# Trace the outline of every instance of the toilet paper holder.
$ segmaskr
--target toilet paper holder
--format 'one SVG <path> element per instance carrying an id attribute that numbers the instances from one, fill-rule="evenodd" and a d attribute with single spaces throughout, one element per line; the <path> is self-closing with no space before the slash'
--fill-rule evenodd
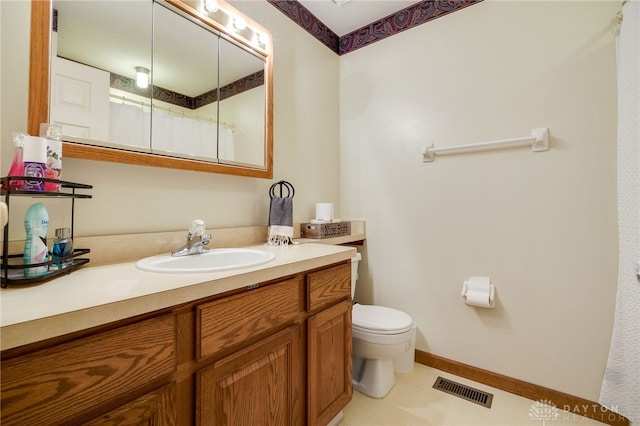
<path id="1" fill-rule="evenodd" d="M 486 308 L 495 308 L 495 287 L 491 282 L 490 277 L 476 276 L 470 276 L 468 280 L 464 281 L 462 289 L 461 295 L 467 305 Z"/>

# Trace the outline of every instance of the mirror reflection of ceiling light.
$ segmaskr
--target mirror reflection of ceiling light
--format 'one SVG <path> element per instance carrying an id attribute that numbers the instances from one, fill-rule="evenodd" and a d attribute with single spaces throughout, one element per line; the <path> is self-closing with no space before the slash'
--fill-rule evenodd
<path id="1" fill-rule="evenodd" d="M 212 13 L 217 12 L 219 8 L 217 0 L 205 0 L 204 3 L 204 7 L 207 11 Z"/>
<path id="2" fill-rule="evenodd" d="M 149 69 L 142 67 L 136 67 L 136 84 L 139 88 L 144 89 L 148 87 L 149 81 Z"/>

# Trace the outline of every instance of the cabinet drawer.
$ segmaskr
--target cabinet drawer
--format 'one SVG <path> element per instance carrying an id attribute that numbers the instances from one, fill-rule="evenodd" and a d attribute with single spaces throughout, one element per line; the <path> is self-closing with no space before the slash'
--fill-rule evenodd
<path id="1" fill-rule="evenodd" d="M 351 267 L 350 263 L 345 263 L 315 272 L 307 274 L 308 298 L 308 310 L 311 311 L 321 306 L 331 302 L 336 301 L 342 298 L 351 296 Z"/>
<path id="2" fill-rule="evenodd" d="M 3 360 L 1 368 L 2 378 L 1 390 L 2 408 L 2 424 L 59 424 L 124 393 L 145 385 L 152 380 L 171 373 L 175 370 L 175 316 L 167 315 L 55 346 L 13 359 Z"/>
<path id="3" fill-rule="evenodd" d="M 214 354 L 222 349 L 239 343 L 293 319 L 303 311 L 301 289 L 301 278 L 294 278 L 279 283 L 201 305 L 197 307 L 198 340 L 199 344 L 198 353 L 200 358 Z"/>

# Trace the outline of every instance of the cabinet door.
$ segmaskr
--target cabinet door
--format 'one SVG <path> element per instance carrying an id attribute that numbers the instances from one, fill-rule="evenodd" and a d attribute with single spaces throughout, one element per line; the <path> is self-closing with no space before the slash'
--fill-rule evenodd
<path id="1" fill-rule="evenodd" d="M 303 425 L 301 393 L 303 380 L 300 350 L 300 325 L 294 325 L 236 353 L 220 360 L 197 373 L 197 416 L 199 425 L 244 425 L 249 426 L 272 425 Z"/>
<path id="2" fill-rule="evenodd" d="M 351 302 L 349 298 L 309 318 L 308 323 L 308 355 L 309 359 L 308 370 L 308 425 L 325 425 L 342 410 L 351 399 L 352 395 L 352 349 L 351 316 Z"/>
<path id="3" fill-rule="evenodd" d="M 176 425 L 175 404 L 175 386 L 171 384 L 143 396 L 90 422 L 84 424 L 87 426 L 99 425 L 103 426 L 107 425 L 122 426 L 141 426 L 145 425 L 160 426 L 171 426 Z"/>

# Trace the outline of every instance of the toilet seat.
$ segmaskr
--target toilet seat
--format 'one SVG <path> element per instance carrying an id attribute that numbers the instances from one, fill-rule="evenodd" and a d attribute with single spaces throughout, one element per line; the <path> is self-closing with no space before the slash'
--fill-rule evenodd
<path id="1" fill-rule="evenodd" d="M 415 328 L 415 324 L 409 315 L 401 311 L 388 307 L 372 305 L 362 305 L 355 303 L 352 309 L 352 325 L 353 329 L 367 333 L 388 335 L 393 334 L 401 334 Z"/>

